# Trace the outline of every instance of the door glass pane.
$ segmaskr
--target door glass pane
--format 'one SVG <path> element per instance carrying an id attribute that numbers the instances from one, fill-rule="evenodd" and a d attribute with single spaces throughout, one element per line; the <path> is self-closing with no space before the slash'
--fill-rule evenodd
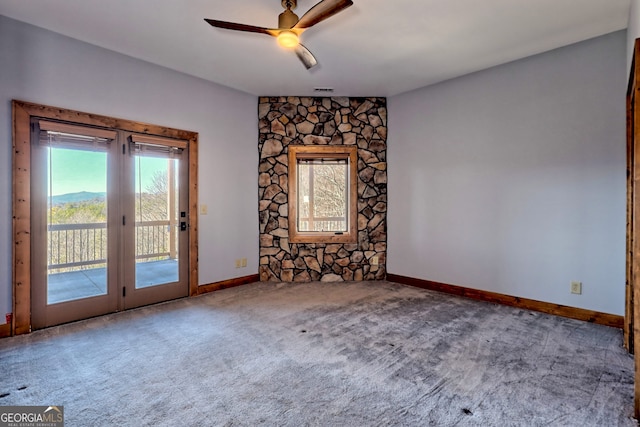
<path id="1" fill-rule="evenodd" d="M 53 147 L 47 147 L 47 154 L 47 274 L 47 303 L 51 304 L 107 294 L 107 153 L 103 151 L 92 151 Z"/>
<path id="2" fill-rule="evenodd" d="M 178 160 L 159 157 L 149 157 L 136 154 L 135 159 L 135 265 L 136 289 L 174 282 L 178 282 L 178 232 L 180 223 L 178 209 Z"/>

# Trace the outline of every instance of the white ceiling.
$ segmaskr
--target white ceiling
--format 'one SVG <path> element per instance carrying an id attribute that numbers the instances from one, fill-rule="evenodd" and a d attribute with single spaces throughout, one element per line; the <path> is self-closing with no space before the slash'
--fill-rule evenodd
<path id="1" fill-rule="evenodd" d="M 256 95 L 314 95 L 314 87 L 330 87 L 335 89 L 334 95 L 365 96 L 391 96 L 441 81 L 622 29 L 627 28 L 630 0 L 354 0 L 354 5 L 305 32 L 301 40 L 317 58 L 319 65 L 308 72 L 291 51 L 282 50 L 270 36 L 216 29 L 204 22 L 208 18 L 266 27 L 277 27 L 277 16 L 283 10 L 278 0 L 0 0 L 0 14 L 128 55 Z M 296 12 L 300 17 L 319 0 L 300 0 Z"/>

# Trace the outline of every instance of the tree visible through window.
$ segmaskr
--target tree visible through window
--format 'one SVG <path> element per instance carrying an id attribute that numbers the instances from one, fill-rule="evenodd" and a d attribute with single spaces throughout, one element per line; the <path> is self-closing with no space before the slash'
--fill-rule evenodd
<path id="1" fill-rule="evenodd" d="M 289 218 L 290 242 L 355 242 L 356 234 L 355 210 L 356 202 L 356 176 L 357 154 L 356 147 L 337 146 L 289 146 Z"/>
<path id="2" fill-rule="evenodd" d="M 298 231 L 323 231 L 347 232 L 348 196 L 348 163 L 346 159 L 298 159 Z"/>

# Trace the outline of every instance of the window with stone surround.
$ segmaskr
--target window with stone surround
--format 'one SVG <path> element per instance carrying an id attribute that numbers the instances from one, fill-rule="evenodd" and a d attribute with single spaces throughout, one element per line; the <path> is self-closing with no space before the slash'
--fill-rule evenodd
<path id="1" fill-rule="evenodd" d="M 355 243 L 357 239 L 356 209 L 357 203 L 357 148 L 353 146 L 304 146 L 290 145 L 288 154 L 289 186 L 289 240 L 293 243 Z"/>

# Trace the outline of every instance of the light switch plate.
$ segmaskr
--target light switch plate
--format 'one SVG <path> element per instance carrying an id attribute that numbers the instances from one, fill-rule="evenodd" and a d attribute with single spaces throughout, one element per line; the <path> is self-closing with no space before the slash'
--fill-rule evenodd
<path id="1" fill-rule="evenodd" d="M 572 281 L 570 287 L 571 293 L 574 294 L 582 294 L 582 283 L 578 281 Z"/>

